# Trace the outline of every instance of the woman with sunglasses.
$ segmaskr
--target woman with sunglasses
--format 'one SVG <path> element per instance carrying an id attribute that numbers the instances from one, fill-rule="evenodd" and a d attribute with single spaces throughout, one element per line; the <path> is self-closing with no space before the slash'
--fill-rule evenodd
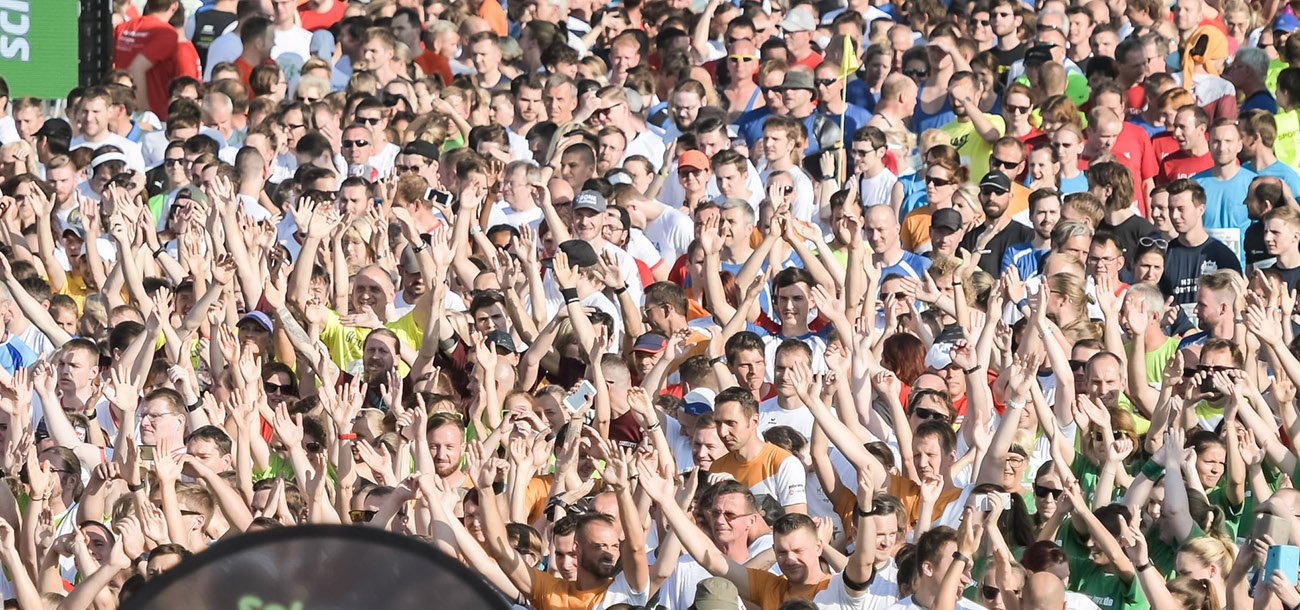
<path id="1" fill-rule="evenodd" d="M 1027 85 L 1020 83 L 1013 83 L 1007 88 L 1002 101 L 1000 112 L 1006 125 L 1005 135 L 1017 138 L 1023 143 L 1042 135 L 1042 131 L 1030 121 L 1034 108 L 1034 98 L 1032 90 Z"/>
<path id="2" fill-rule="evenodd" d="M 947 145 L 939 145 L 929 150 L 926 155 L 927 163 L 924 172 L 924 204 L 910 212 L 902 221 L 900 233 L 902 247 L 913 252 L 925 252 L 929 250 L 929 231 L 932 215 L 936 210 L 954 207 L 954 196 L 968 179 L 969 168 L 962 164 L 956 150 Z"/>

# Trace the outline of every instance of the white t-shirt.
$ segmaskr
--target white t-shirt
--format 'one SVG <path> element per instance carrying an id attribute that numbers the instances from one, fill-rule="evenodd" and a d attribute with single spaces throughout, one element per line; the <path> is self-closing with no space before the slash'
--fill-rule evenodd
<path id="1" fill-rule="evenodd" d="M 685 254 L 690 244 L 694 239 L 694 223 L 690 216 L 671 207 L 665 206 L 660 216 L 652 221 L 648 220 L 644 229 L 644 233 L 664 259 L 674 264 L 681 255 Z"/>
<path id="2" fill-rule="evenodd" d="M 688 555 L 683 553 L 673 574 L 661 585 L 659 603 L 665 610 L 687 610 L 694 602 L 699 582 L 714 576 Z M 752 559 L 771 546 L 771 536 L 767 535 L 756 540 L 749 545 L 749 555 L 747 560 Z M 737 596 L 737 609 L 741 610 L 743 606 L 742 600 Z"/>
<path id="3" fill-rule="evenodd" d="M 892 194 L 894 185 L 898 183 L 898 179 L 889 169 L 884 169 L 874 177 L 864 177 L 859 180 L 859 197 L 864 207 L 879 205 L 892 205 Z"/>
<path id="4" fill-rule="evenodd" d="M 517 229 L 526 225 L 535 231 L 544 218 L 544 213 L 541 207 L 536 207 L 522 211 L 515 211 L 505 200 L 496 203 L 489 215 L 489 226 L 504 224 L 511 226 Z"/>
<path id="5" fill-rule="evenodd" d="M 12 116 L 0 117 L 0 144 L 8 144 L 16 142 L 21 138 L 16 128 L 16 124 Z"/>
<path id="6" fill-rule="evenodd" d="M 379 152 L 371 156 L 369 163 L 378 173 L 381 178 L 386 178 L 391 176 L 395 163 L 396 156 L 400 154 L 401 148 L 395 144 L 390 142 Z"/>
<path id="7" fill-rule="evenodd" d="M 635 260 L 640 262 L 650 269 L 654 269 L 662 263 L 665 257 L 662 255 L 661 251 L 640 229 L 632 228 L 630 232 L 626 250 Z M 674 264 L 676 259 L 670 259 Z"/>
<path id="8" fill-rule="evenodd" d="M 817 226 L 821 225 L 814 193 L 814 186 L 810 178 L 801 168 L 796 167 L 786 171 L 792 178 L 795 189 L 795 197 L 791 207 L 792 215 L 797 219 Z M 766 184 L 768 179 L 776 170 L 767 169 L 762 172 L 761 177 L 762 182 Z"/>
<path id="9" fill-rule="evenodd" d="M 888 610 L 929 610 L 913 602 L 913 597 L 909 596 L 900 600 L 893 605 L 888 607 Z M 986 610 L 985 607 L 970 601 L 963 598 L 959 598 L 955 607 L 959 610 Z"/>
<path id="10" fill-rule="evenodd" d="M 89 148 L 96 151 L 102 146 L 111 145 L 121 150 L 126 159 L 127 168 L 142 172 L 147 170 L 140 145 L 126 138 L 111 132 L 106 132 L 104 138 L 98 142 L 87 141 L 84 136 L 78 136 L 73 138 L 70 145 L 70 149 Z"/>
<path id="11" fill-rule="evenodd" d="M 778 398 L 774 396 L 760 403 L 759 408 L 759 432 L 760 436 L 773 427 L 782 426 L 788 426 L 799 432 L 806 440 L 810 439 L 815 421 L 811 412 L 807 407 L 802 405 L 794 409 L 786 409 L 781 407 L 778 402 Z"/>
<path id="12" fill-rule="evenodd" d="M 647 127 L 627 144 L 622 162 L 632 156 L 639 155 L 644 156 L 649 161 L 656 171 L 660 171 L 666 146 L 662 138 Z"/>
<path id="13" fill-rule="evenodd" d="M 865 595 L 866 599 L 862 609 L 867 610 L 884 610 L 897 602 L 899 590 L 898 585 L 898 569 L 894 559 L 890 558 L 884 567 L 877 570 L 868 584 Z"/>
<path id="14" fill-rule="evenodd" d="M 305 63 L 311 56 L 311 49 L 312 33 L 298 25 L 286 30 L 274 29 L 274 43 L 271 53 L 271 58 L 276 61 L 284 54 L 295 54 Z"/>

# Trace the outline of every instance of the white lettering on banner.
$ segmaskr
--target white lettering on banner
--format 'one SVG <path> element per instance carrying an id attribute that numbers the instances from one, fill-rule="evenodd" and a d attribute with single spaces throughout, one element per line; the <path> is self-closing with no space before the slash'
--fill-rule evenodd
<path id="1" fill-rule="evenodd" d="M 0 0 L 0 47 L 0 57 L 27 62 L 30 58 L 30 45 L 26 37 L 30 31 L 30 3 L 26 0 Z"/>

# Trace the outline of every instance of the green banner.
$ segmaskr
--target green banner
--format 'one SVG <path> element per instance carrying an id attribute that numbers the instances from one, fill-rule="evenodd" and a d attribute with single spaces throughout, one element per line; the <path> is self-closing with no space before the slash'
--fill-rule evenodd
<path id="1" fill-rule="evenodd" d="M 30 96 L 49 99 L 63 97 L 78 84 L 79 49 L 78 0 L 0 0 L 0 74 L 8 82 L 11 97 Z"/>

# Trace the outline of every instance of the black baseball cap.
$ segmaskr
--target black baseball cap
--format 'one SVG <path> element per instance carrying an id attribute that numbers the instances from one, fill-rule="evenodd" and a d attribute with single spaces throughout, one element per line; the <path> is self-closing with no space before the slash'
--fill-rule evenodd
<path id="1" fill-rule="evenodd" d="M 438 161 L 440 157 L 440 151 L 438 146 L 430 142 L 422 140 L 415 140 L 405 145 L 401 152 L 406 155 L 417 155 L 433 161 Z"/>
<path id="2" fill-rule="evenodd" d="M 950 208 L 944 208 L 933 212 L 931 219 L 931 227 L 937 229 L 946 231 L 950 233 L 959 230 L 963 225 L 963 219 L 960 213 L 954 209 Z"/>
<path id="3" fill-rule="evenodd" d="M 573 239 L 561 243 L 558 248 L 567 255 L 569 262 L 571 268 L 591 267 L 597 264 L 597 256 L 593 248 L 590 243 L 582 240 Z"/>
<path id="4" fill-rule="evenodd" d="M 70 125 L 66 120 L 58 118 L 52 118 L 45 121 L 43 125 L 34 135 L 39 136 L 66 139 L 71 139 L 73 134 Z"/>
<path id="5" fill-rule="evenodd" d="M 985 175 L 979 186 L 981 190 L 990 189 L 995 190 L 1001 193 L 1006 193 L 1010 192 L 1012 183 L 1010 178 L 1001 172 L 994 170 Z"/>

